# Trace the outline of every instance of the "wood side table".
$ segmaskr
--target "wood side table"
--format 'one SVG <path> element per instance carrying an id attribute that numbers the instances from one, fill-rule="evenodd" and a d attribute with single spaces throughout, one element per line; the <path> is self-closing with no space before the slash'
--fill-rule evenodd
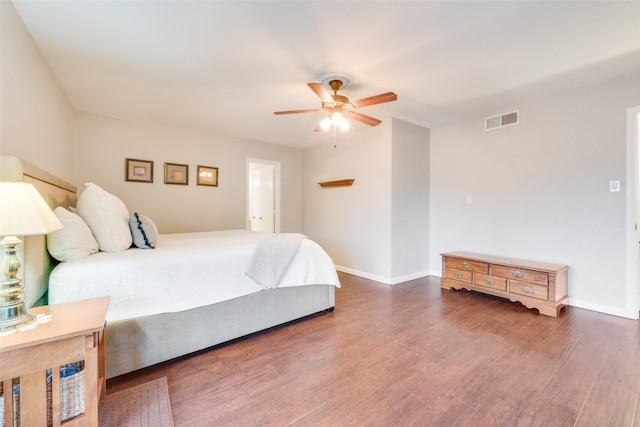
<path id="1" fill-rule="evenodd" d="M 51 413 L 54 426 L 66 425 L 81 426 L 98 426 L 98 403 L 106 387 L 105 366 L 105 338 L 104 334 L 105 320 L 110 297 L 101 297 L 61 304 L 31 308 L 30 312 L 37 315 L 51 315 L 52 319 L 31 329 L 19 331 L 7 336 L 0 337 L 0 380 L 3 384 L 5 425 L 13 425 L 13 408 L 12 379 L 19 378 L 20 388 L 20 424 L 24 426 L 34 426 L 47 425 L 47 415 L 48 407 L 46 385 L 47 370 L 51 368 Z M 60 366 L 84 360 L 85 412 L 64 422 L 61 421 Z"/>

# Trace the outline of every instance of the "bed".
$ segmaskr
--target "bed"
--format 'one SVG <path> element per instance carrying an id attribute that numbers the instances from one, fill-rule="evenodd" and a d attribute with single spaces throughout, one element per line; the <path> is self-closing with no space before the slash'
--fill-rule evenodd
<path id="1" fill-rule="evenodd" d="M 107 378 L 111 378 L 311 315 L 332 310 L 335 305 L 335 290 L 340 284 L 331 259 L 318 244 L 296 233 L 278 235 L 240 230 L 154 235 L 158 229 L 145 227 L 153 241 L 153 249 L 136 246 L 134 232 L 132 247 L 124 250 L 100 251 L 43 268 L 39 285 L 25 277 L 26 293 L 33 301 L 36 294 L 48 289 L 48 299 L 51 304 L 106 295 L 112 296 L 107 318 Z M 56 192 L 61 188 L 58 184 L 37 186 L 52 208 L 81 206 L 83 193 L 78 201 L 73 185 L 64 185 L 64 196 L 50 197 L 49 192 Z M 47 259 L 45 243 L 35 242 L 42 257 Z M 30 166 L 32 175 L 39 175 L 41 171 Z M 51 175 L 43 173 L 44 181 L 51 181 Z M 24 162 L 15 158 L 10 161 L 25 166 Z"/>

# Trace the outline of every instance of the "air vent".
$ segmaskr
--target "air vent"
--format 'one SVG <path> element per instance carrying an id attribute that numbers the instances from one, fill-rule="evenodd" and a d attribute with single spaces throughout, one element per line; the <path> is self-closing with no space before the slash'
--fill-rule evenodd
<path id="1" fill-rule="evenodd" d="M 517 125 L 519 122 L 519 111 L 517 110 L 512 112 L 504 113 L 496 116 L 485 118 L 485 131 L 493 130 L 509 126 Z"/>

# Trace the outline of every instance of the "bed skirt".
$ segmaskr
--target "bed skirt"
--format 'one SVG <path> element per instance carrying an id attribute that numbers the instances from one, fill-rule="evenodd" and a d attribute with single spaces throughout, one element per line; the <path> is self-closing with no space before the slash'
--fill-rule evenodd
<path id="1" fill-rule="evenodd" d="M 106 329 L 106 375 L 110 378 L 182 356 L 256 332 L 335 307 L 335 286 L 311 285 L 306 286 L 266 289 L 246 296 L 215 304 L 175 313 L 165 313 L 109 323 Z"/>

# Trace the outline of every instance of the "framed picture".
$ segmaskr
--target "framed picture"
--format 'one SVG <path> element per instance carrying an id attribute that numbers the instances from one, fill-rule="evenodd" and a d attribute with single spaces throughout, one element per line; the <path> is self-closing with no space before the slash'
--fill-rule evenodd
<path id="1" fill-rule="evenodd" d="M 153 183 L 153 168 L 154 162 L 146 160 L 132 159 L 126 158 L 125 175 L 125 181 Z"/>
<path id="2" fill-rule="evenodd" d="M 184 164 L 164 163 L 164 183 L 169 184 L 188 185 L 188 165 Z"/>
<path id="3" fill-rule="evenodd" d="M 197 168 L 197 185 L 210 186 L 218 187 L 218 167 L 212 167 L 208 166 L 198 165 Z"/>

